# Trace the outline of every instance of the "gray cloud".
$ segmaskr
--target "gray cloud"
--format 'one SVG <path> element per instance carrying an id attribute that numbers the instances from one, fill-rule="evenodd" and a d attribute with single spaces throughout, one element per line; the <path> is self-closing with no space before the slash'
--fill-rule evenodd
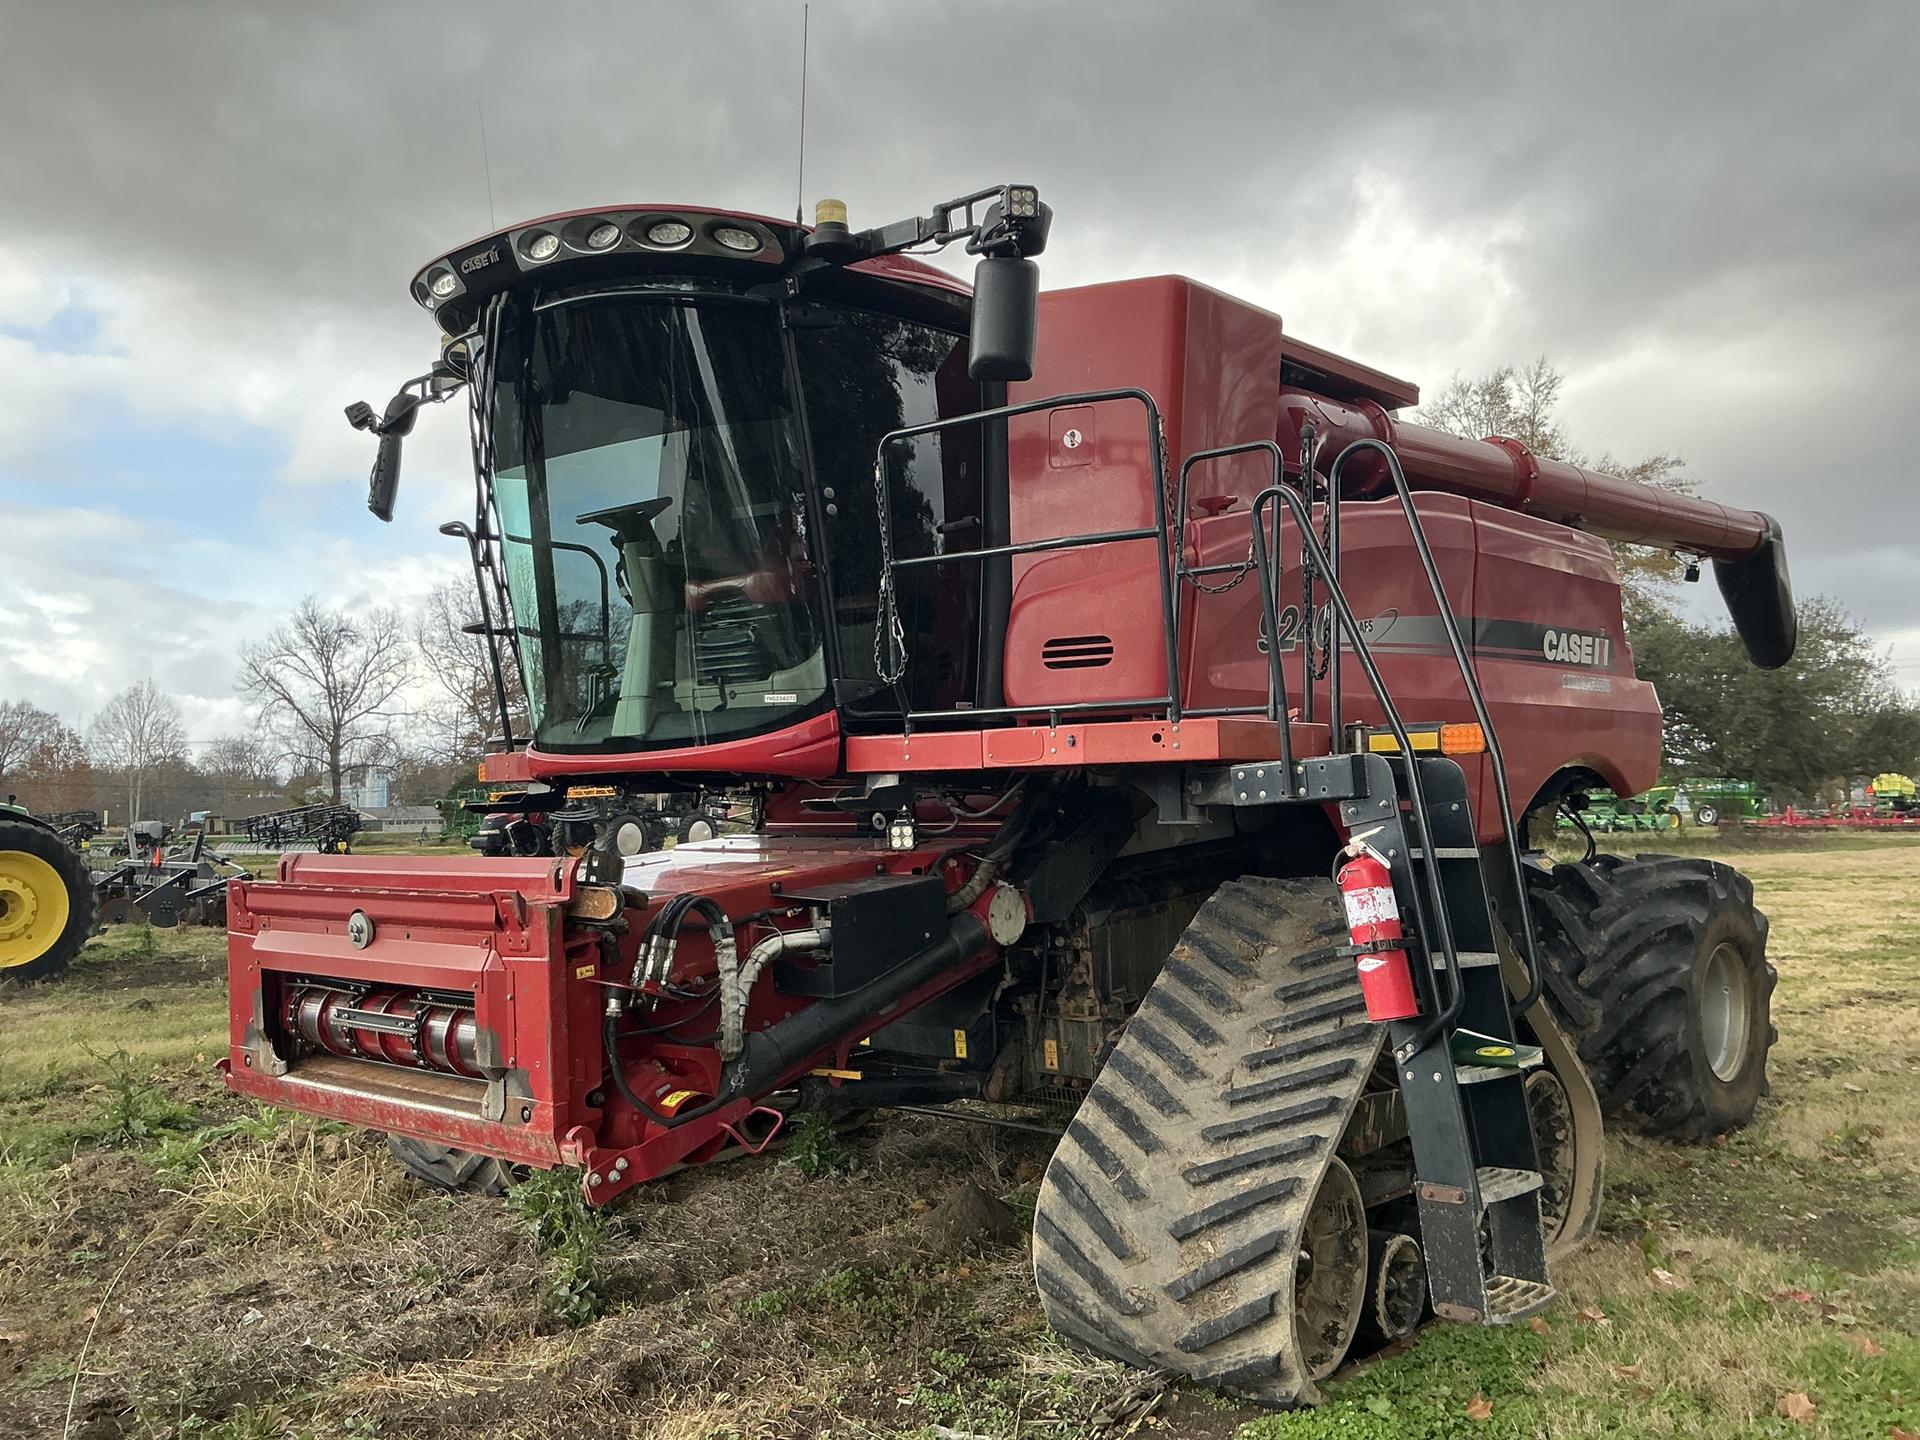
<path id="1" fill-rule="evenodd" d="M 1780 514 L 1803 588 L 1830 590 L 1920 661 L 1920 529 L 1902 390 L 1920 367 L 1920 288 L 1910 258 L 1920 226 L 1919 8 L 1901 4 L 1342 5 L 920 4 L 815 2 L 806 191 L 849 199 L 858 222 L 893 218 L 979 182 L 1032 177 L 1058 210 L 1048 284 L 1178 269 L 1281 311 L 1295 331 L 1436 387 L 1452 372 L 1550 352 L 1570 374 L 1567 418 L 1590 450 L 1681 450 L 1715 496 Z M 432 339 L 403 289 L 416 264 L 490 224 L 474 98 L 484 100 L 498 222 L 602 200 L 681 199 L 786 213 L 794 206 L 798 3 L 212 7 L 0 2 L 10 82 L 0 90 L 1 249 L 21 267 L 92 279 L 139 311 L 121 337 L 127 387 L 199 424 L 235 401 L 290 449 L 285 482 L 338 486 L 345 534 L 364 450 L 338 426 L 338 405 L 391 383 Z M 436 497 L 452 495 L 458 450 L 445 447 Z"/>

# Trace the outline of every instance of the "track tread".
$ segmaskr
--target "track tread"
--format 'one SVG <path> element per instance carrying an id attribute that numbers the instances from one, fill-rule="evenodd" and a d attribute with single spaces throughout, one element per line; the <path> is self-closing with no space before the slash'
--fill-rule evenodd
<path id="1" fill-rule="evenodd" d="M 1036 1208 L 1034 1262 L 1044 1309 L 1063 1335 L 1092 1349 L 1188 1375 L 1272 1405 L 1310 1403 L 1319 1398 L 1296 1341 L 1292 1261 L 1305 1217 L 1379 1051 L 1381 1034 L 1366 1023 L 1352 967 L 1331 968 L 1346 932 L 1334 889 L 1326 880 L 1230 881 L 1202 906 L 1117 1043 L 1048 1169 Z"/>

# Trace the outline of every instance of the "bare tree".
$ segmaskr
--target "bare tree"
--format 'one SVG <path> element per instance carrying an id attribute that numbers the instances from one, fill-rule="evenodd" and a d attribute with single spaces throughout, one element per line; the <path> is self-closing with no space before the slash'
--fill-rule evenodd
<path id="1" fill-rule="evenodd" d="M 217 738 L 208 746 L 199 768 L 205 776 L 219 787 L 220 805 L 230 812 L 236 799 L 277 788 L 276 761 L 271 747 L 257 735 L 234 734 Z"/>
<path id="2" fill-rule="evenodd" d="M 150 678 L 120 692 L 109 701 L 90 727 L 88 744 L 95 763 L 115 771 L 128 796 L 127 824 L 141 820 L 141 800 L 151 776 L 163 766 L 184 761 L 186 746 L 184 729 L 176 703 Z"/>
<path id="3" fill-rule="evenodd" d="M 344 773 L 352 766 L 376 761 L 392 745 L 394 721 L 405 713 L 403 693 L 413 670 L 400 616 L 390 609 L 374 609 L 358 616 L 326 610 L 311 595 L 301 603 L 289 623 L 242 651 L 239 689 L 260 706 L 263 717 L 297 771 L 310 768 L 325 775 L 333 801 L 340 801 Z"/>
<path id="4" fill-rule="evenodd" d="M 441 694 L 431 718 L 437 758 L 461 764 L 470 763 L 499 726 L 499 704 L 485 640 L 464 627 L 481 623 L 480 607 L 471 582 L 453 580 L 436 587 L 413 618 L 412 635 L 423 664 Z M 525 733 L 525 698 L 517 668 L 510 653 L 503 655 L 503 681 L 516 735 Z"/>
<path id="5" fill-rule="evenodd" d="M 56 740 L 64 728 L 57 717 L 25 700 L 0 702 L 0 785 L 21 770 L 35 750 Z"/>
<path id="6" fill-rule="evenodd" d="M 1509 437 L 1520 441 L 1536 454 L 1577 464 L 1678 493 L 1695 494 L 1697 484 L 1684 473 L 1684 458 L 1663 452 L 1632 463 L 1606 453 L 1593 463 L 1571 441 L 1555 413 L 1565 378 L 1543 354 L 1525 367 L 1504 366 L 1479 377 L 1454 376 L 1434 401 L 1420 408 L 1419 421 L 1466 438 Z M 1661 588 L 1683 576 L 1687 561 L 1663 550 L 1617 543 L 1613 552 L 1629 594 L 1629 608 L 1658 600 Z"/>

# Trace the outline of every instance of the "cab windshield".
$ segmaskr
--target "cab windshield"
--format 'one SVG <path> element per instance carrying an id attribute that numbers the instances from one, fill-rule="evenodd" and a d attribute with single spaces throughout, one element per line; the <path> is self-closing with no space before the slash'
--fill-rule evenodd
<path id="1" fill-rule="evenodd" d="M 508 589 L 537 746 L 559 752 L 674 747 L 749 736 L 789 724 L 826 703 L 829 685 L 814 606 L 796 418 L 773 307 L 732 297 L 628 292 L 549 301 L 505 327 L 494 372 L 492 480 Z"/>
<path id="2" fill-rule="evenodd" d="M 504 317 L 495 344 L 487 450 L 506 586 L 537 746 L 549 752 L 596 753 L 686 747 L 749 737 L 784 727 L 836 704 L 852 724 L 888 725 L 903 703 L 942 709 L 971 702 L 979 638 L 978 568 L 968 563 L 903 570 L 897 579 L 899 642 L 920 661 L 902 685 L 882 682 L 876 659 L 881 525 L 902 558 L 981 545 L 981 440 L 968 426 L 900 446 L 885 509 L 877 505 L 873 459 L 882 434 L 980 408 L 980 387 L 968 379 L 966 337 L 943 327 L 847 305 L 789 306 L 790 348 L 775 305 L 681 281 L 672 290 L 633 288 L 558 296 Z"/>

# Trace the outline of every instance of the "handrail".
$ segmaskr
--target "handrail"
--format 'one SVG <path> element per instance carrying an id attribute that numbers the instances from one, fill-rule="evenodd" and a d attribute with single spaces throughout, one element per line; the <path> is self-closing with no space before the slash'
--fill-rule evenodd
<path id="1" fill-rule="evenodd" d="M 1372 449 L 1384 457 L 1405 518 L 1475 716 L 1482 730 L 1495 783 L 1497 807 L 1505 840 L 1528 977 L 1528 990 L 1511 1008 L 1522 1013 L 1539 1000 L 1544 985 L 1533 928 L 1527 913 L 1527 890 L 1521 866 L 1503 754 L 1473 666 L 1412 499 L 1411 491 L 1397 454 L 1389 444 L 1367 437 L 1348 444 L 1333 463 L 1328 476 L 1329 496 L 1338 497 L 1341 470 L 1355 453 Z M 1417 768 L 1407 739 L 1395 732 L 1410 774 Z"/>
<path id="2" fill-rule="evenodd" d="M 1160 410 L 1150 394 L 1134 386 L 1054 396 L 939 419 L 887 432 L 877 443 L 874 470 L 881 556 L 876 622 L 880 642 L 892 649 L 898 613 L 893 580 L 898 569 L 1046 552 L 1150 539 L 1157 545 L 1166 677 L 1166 694 L 1071 705 L 1002 706 L 957 712 L 914 711 L 901 694 L 902 721 L 910 728 L 914 720 L 945 719 L 961 714 L 979 719 L 1083 709 L 1110 710 L 1164 705 L 1170 724 L 1181 719 L 1176 593 L 1163 478 L 1166 470 Z M 973 550 L 896 558 L 892 552 L 889 482 L 894 449 L 905 441 L 957 428 L 1070 406 L 1084 406 L 1119 401 L 1140 403 L 1146 416 L 1156 523 L 1132 529 L 1056 537 Z M 904 677 L 908 657 L 900 641 L 900 676 Z"/>
<path id="3" fill-rule="evenodd" d="M 1279 517 L 1276 509 L 1271 552 L 1261 520 L 1262 509 L 1272 502 L 1285 505 L 1300 531 L 1303 564 L 1311 565 L 1327 585 L 1328 601 L 1348 638 L 1406 762 L 1411 817 L 1424 855 L 1432 857 L 1435 852 L 1425 792 L 1410 738 L 1359 625 L 1333 573 L 1330 559 L 1312 532 L 1311 515 L 1298 495 L 1282 483 L 1263 489 L 1253 502 L 1252 527 L 1264 611 L 1271 617 L 1277 602 L 1277 574 L 1272 561 L 1279 556 Z M 1439 939 L 1447 985 L 1447 999 L 1411 1039 L 1394 1049 L 1397 1062 L 1418 1053 L 1437 1035 L 1456 1022 L 1465 1006 L 1465 990 L 1450 920 L 1435 865 L 1430 860 L 1424 867 L 1427 893 L 1423 898 L 1417 885 L 1410 889 L 1420 932 Z M 1282 685 L 1277 645 L 1269 648 L 1270 687 Z M 1271 441 L 1250 442 L 1249 449 L 1269 449 L 1277 468 L 1283 460 L 1279 447 Z M 1289 772 L 1288 783 L 1297 793 L 1298 788 Z"/>

